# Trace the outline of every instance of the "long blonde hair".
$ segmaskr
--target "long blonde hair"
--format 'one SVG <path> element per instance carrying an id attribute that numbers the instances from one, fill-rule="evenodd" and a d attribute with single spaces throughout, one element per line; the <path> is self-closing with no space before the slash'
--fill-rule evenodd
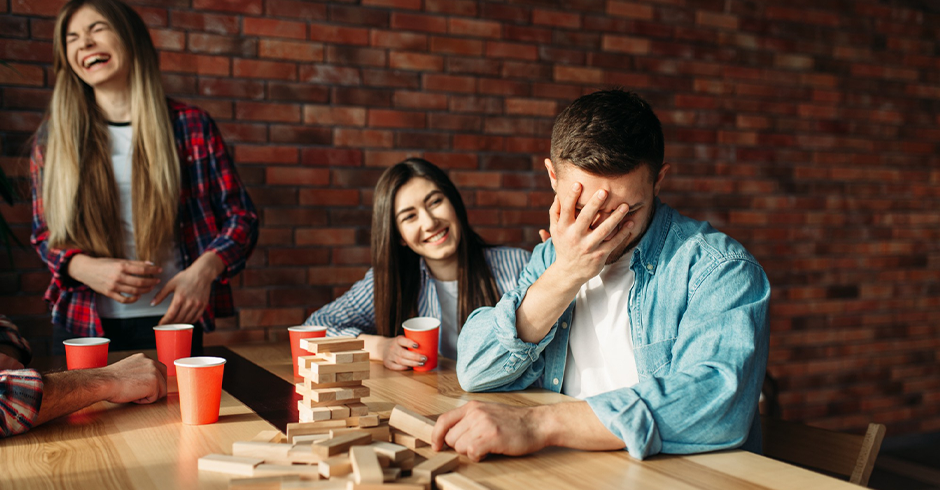
<path id="1" fill-rule="evenodd" d="M 146 26 L 136 12 L 118 0 L 71 0 L 61 9 L 56 22 L 53 45 L 55 85 L 45 124 L 45 142 L 42 195 L 50 246 L 54 248 L 79 248 L 93 257 L 124 257 L 124 246 L 120 223 L 120 204 L 110 156 L 110 139 L 105 118 L 97 106 L 93 89 L 79 78 L 69 65 L 65 43 L 68 25 L 75 12 L 83 6 L 92 7 L 107 20 L 123 44 L 123 49 L 130 66 L 129 79 L 132 135 L 132 208 L 137 259 L 160 263 L 175 231 L 180 195 L 180 163 L 167 104 L 160 76 L 157 55 Z"/>

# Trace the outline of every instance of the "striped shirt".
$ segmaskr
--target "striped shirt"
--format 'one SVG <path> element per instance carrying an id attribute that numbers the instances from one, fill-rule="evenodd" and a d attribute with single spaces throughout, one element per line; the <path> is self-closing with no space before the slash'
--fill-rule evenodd
<path id="1" fill-rule="evenodd" d="M 376 335 L 373 270 L 369 269 L 364 278 L 354 284 L 351 289 L 340 297 L 315 312 L 305 321 L 304 325 L 313 325 L 328 326 L 328 336 L 356 336 L 362 333 Z M 529 260 L 531 253 L 522 249 L 506 247 L 489 247 L 484 250 L 486 260 L 495 281 L 500 296 L 515 288 L 518 277 Z M 418 298 L 418 315 L 441 319 L 442 315 L 438 293 L 423 259 L 420 261 L 421 275 L 421 285 Z"/>
<path id="2" fill-rule="evenodd" d="M 36 370 L 30 369 L 21 369 L 17 370 L 0 370 L 0 436 L 5 437 L 25 432 L 33 426 L 38 416 L 43 392 L 43 385 L 42 378 Z M 0 344 L 12 345 L 25 354 L 24 361 L 28 362 L 30 352 L 28 343 L 20 335 L 15 325 L 10 322 L 5 316 L 0 315 Z"/>

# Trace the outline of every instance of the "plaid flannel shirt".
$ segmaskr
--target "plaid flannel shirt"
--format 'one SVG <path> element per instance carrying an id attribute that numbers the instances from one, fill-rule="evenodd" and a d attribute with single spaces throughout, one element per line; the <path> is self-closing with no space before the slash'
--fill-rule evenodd
<path id="1" fill-rule="evenodd" d="M 208 306 L 199 323 L 206 332 L 214 329 L 213 318 L 234 315 L 233 295 L 228 279 L 242 270 L 257 241 L 258 233 L 258 218 L 254 207 L 242 184 L 216 125 L 206 111 L 168 99 L 173 129 L 182 168 L 180 206 L 177 220 L 180 251 L 184 268 L 189 266 L 207 250 L 216 253 L 226 266 L 225 271 L 213 283 Z M 67 275 L 68 265 L 72 257 L 83 252 L 77 249 L 55 249 L 48 246 L 48 231 L 45 223 L 41 188 L 43 161 L 42 146 L 38 142 L 33 149 L 30 162 L 32 189 L 33 218 L 31 242 L 52 273 L 51 283 L 44 296 L 51 305 L 53 322 L 76 336 L 103 336 L 103 331 L 96 309 L 95 291 Z"/>
<path id="2" fill-rule="evenodd" d="M 43 382 L 38 372 L 32 369 L 21 369 L 19 370 L 0 370 L 0 436 L 5 437 L 25 432 L 33 426 L 38 415 L 43 393 Z M 12 345 L 20 350 L 24 355 L 24 364 L 29 362 L 30 350 L 28 343 L 20 335 L 15 325 L 10 322 L 5 316 L 0 315 L 0 344 Z"/>

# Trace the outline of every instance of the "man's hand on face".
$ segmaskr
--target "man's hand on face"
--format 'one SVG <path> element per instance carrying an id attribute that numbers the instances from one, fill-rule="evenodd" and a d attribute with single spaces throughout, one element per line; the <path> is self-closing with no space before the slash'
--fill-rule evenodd
<path id="1" fill-rule="evenodd" d="M 632 219 L 620 225 L 630 210 L 626 203 L 620 203 L 606 219 L 601 220 L 600 214 L 609 197 L 607 190 L 598 190 L 578 213 L 577 205 L 584 187 L 579 183 L 575 183 L 571 189 L 559 189 L 550 210 L 550 233 L 555 247 L 556 257 L 556 265 L 566 272 L 566 276 L 582 284 L 599 273 L 603 268 L 609 255 L 629 234 L 635 225 Z"/>

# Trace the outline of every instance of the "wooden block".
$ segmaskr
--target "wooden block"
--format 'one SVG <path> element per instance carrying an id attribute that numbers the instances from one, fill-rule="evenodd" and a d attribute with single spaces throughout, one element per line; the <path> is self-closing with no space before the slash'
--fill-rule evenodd
<path id="1" fill-rule="evenodd" d="M 354 381 L 359 381 L 369 379 L 370 371 L 341 372 L 337 373 L 324 373 L 316 374 L 307 369 L 299 368 L 298 371 L 301 377 L 310 382 L 305 382 L 305 386 L 308 384 L 312 385 L 315 384 L 319 385 L 339 383 L 346 383 Z"/>
<path id="2" fill-rule="evenodd" d="M 329 433 L 330 430 L 336 428 L 346 428 L 346 420 L 329 420 L 327 421 L 293 423 L 287 424 L 287 440 L 293 444 L 293 437 L 299 435 L 311 435 Z"/>
<path id="3" fill-rule="evenodd" d="M 284 490 L 300 489 L 309 490 L 346 490 L 347 481 L 343 480 L 338 480 L 332 481 L 328 480 L 314 481 L 302 481 L 286 482 L 282 483 L 281 489 Z"/>
<path id="4" fill-rule="evenodd" d="M 413 452 L 411 456 L 401 461 L 393 464 L 394 466 L 400 468 L 404 472 L 408 473 L 410 475 L 414 467 L 416 462 L 416 458 Z"/>
<path id="5" fill-rule="evenodd" d="M 390 426 L 428 443 L 432 442 L 432 432 L 436 422 L 426 417 L 399 405 L 393 409 L 389 422 Z"/>
<path id="6" fill-rule="evenodd" d="M 450 472 L 456 469 L 459 464 L 459 458 L 457 454 L 452 452 L 442 452 L 435 455 L 429 459 L 415 466 L 412 471 L 413 475 L 420 478 L 426 478 L 432 481 L 437 475 Z"/>
<path id="7" fill-rule="evenodd" d="M 316 354 L 320 354 L 326 352 L 335 352 L 361 350 L 364 349 L 364 341 L 353 337 L 323 337 L 321 338 L 315 338 L 301 339 L 300 344 L 301 349 Z"/>
<path id="8" fill-rule="evenodd" d="M 348 420 L 350 411 L 345 405 L 328 406 L 307 408 L 304 403 L 299 403 L 298 408 L 299 422 L 313 422 L 329 420 Z M 323 419 L 324 416 L 328 416 L 330 418 Z M 341 401 L 336 403 L 343 403 Z"/>
<path id="9" fill-rule="evenodd" d="M 234 479 L 230 480 L 229 485 L 229 489 L 234 490 L 280 490 L 283 482 L 288 481 L 297 481 L 301 478 L 295 475 L 282 475 L 278 476 L 273 476 L 256 478 Z"/>
<path id="10" fill-rule="evenodd" d="M 239 441 L 232 444 L 232 455 L 239 457 L 258 458 L 266 462 L 279 461 L 287 461 L 288 453 L 294 446 L 293 444 L 247 441 Z"/>
<path id="11" fill-rule="evenodd" d="M 300 443 L 295 445 L 288 453 L 286 462 L 290 464 L 314 464 L 318 463 L 324 458 L 312 450 L 313 443 Z"/>
<path id="12" fill-rule="evenodd" d="M 337 382 L 324 382 L 320 383 L 315 379 L 309 379 L 305 378 L 301 384 L 307 389 L 332 388 L 341 387 L 360 386 L 362 385 L 361 380 L 356 380 Z"/>
<path id="13" fill-rule="evenodd" d="M 402 469 L 395 467 L 390 468 L 383 468 L 383 481 L 387 483 L 396 481 L 401 475 Z"/>
<path id="14" fill-rule="evenodd" d="M 325 352 L 323 355 L 326 360 L 335 364 L 343 364 L 356 362 L 369 361 L 370 355 L 368 351 L 364 350 L 358 350 L 354 351 L 334 352 Z"/>
<path id="15" fill-rule="evenodd" d="M 414 457 L 414 452 L 405 446 L 387 442 L 373 442 L 369 445 L 377 454 L 386 456 L 394 463 L 398 463 L 407 459 Z"/>
<path id="16" fill-rule="evenodd" d="M 372 434 L 373 441 L 390 441 L 390 435 L 389 426 L 385 425 L 378 425 L 380 426 L 366 428 L 358 427 L 354 427 L 342 429 L 334 429 L 330 431 L 331 435 L 334 436 L 356 431 L 363 431 Z"/>
<path id="17" fill-rule="evenodd" d="M 326 388 L 320 388 L 308 389 L 304 384 L 300 383 L 295 385 L 295 391 L 299 394 L 316 402 L 322 402 L 336 400 L 348 400 L 361 398 L 370 396 L 370 389 L 366 386 L 361 385 L 361 380 L 358 386 Z"/>
<path id="18" fill-rule="evenodd" d="M 316 402 L 311 399 L 305 397 L 298 401 L 298 407 L 303 407 L 307 409 L 311 409 L 319 407 L 342 406 L 350 402 L 353 403 L 359 403 L 361 399 L 340 400 L 336 400 L 320 402 Z"/>
<path id="19" fill-rule="evenodd" d="M 369 372 L 371 368 L 369 361 L 340 364 L 331 363 L 320 356 L 301 356 L 298 359 L 299 372 L 301 368 L 314 376 L 321 374 L 344 373 L 360 372 L 362 371 Z M 345 379 L 340 379 L 337 375 L 337 381 L 352 381 Z"/>
<path id="20" fill-rule="evenodd" d="M 350 402 L 345 405 L 350 409 L 350 415 L 358 417 L 369 415 L 369 407 L 365 404 L 360 402 L 358 403 Z"/>
<path id="21" fill-rule="evenodd" d="M 423 447 L 429 446 L 429 444 L 411 435 L 400 432 L 393 432 L 392 437 L 392 442 L 406 447 L 413 450 Z"/>
<path id="22" fill-rule="evenodd" d="M 348 419 L 350 416 L 350 410 L 347 406 L 343 405 L 344 406 L 337 406 L 325 407 L 330 410 L 332 419 L 346 419 L 348 424 Z"/>
<path id="23" fill-rule="evenodd" d="M 352 465 L 354 478 L 356 483 L 383 483 L 384 479 L 383 472 L 374 450 L 368 446 L 354 446 L 349 449 L 350 458 Z"/>
<path id="24" fill-rule="evenodd" d="M 265 462 L 261 459 L 257 458 L 240 457 L 218 454 L 210 454 L 199 459 L 197 467 L 201 471 L 208 471 L 224 473 L 247 476 L 252 476 L 254 467 Z"/>
<path id="25" fill-rule="evenodd" d="M 352 472 L 352 465 L 348 454 L 341 455 L 325 459 L 318 464 L 320 475 L 325 478 L 331 478 L 346 475 Z"/>
<path id="26" fill-rule="evenodd" d="M 425 478 L 414 476 L 409 477 L 401 478 L 396 482 L 397 484 L 408 485 L 412 486 L 416 489 L 429 490 L 432 488 L 431 481 Z"/>
<path id="27" fill-rule="evenodd" d="M 279 443 L 284 441 L 284 435 L 280 431 L 274 430 L 264 431 L 259 432 L 256 436 L 251 439 L 251 441 L 256 442 L 266 442 Z"/>
<path id="28" fill-rule="evenodd" d="M 372 440 L 372 434 L 364 431 L 355 431 L 344 434 L 342 434 L 325 441 L 320 441 L 312 444 L 313 452 L 324 458 L 328 458 L 340 454 L 348 452 L 349 448 L 356 445 L 368 445 Z"/>
<path id="29" fill-rule="evenodd" d="M 307 480 L 317 480 L 320 478 L 318 464 L 305 465 L 293 464 L 289 465 L 261 464 L 254 468 L 253 476 L 259 477 L 262 476 L 272 477 L 284 475 L 294 475 Z"/>
<path id="30" fill-rule="evenodd" d="M 369 379 L 370 373 L 369 369 L 364 371 L 346 372 L 342 372 L 336 373 L 336 382 L 344 382 L 353 381 Z"/>
<path id="31" fill-rule="evenodd" d="M 438 475 L 435 479 L 435 482 L 439 490 L 489 490 L 488 488 L 461 474 L 454 472 L 450 473 Z"/>
<path id="32" fill-rule="evenodd" d="M 418 483 L 408 484 L 401 483 L 367 484 L 358 484 L 354 482 L 349 482 L 347 485 L 346 490 L 429 490 L 429 486 L 423 485 Z"/>
<path id="33" fill-rule="evenodd" d="M 328 433 L 324 434 L 304 435 L 298 436 L 294 436 L 294 444 L 308 444 L 312 445 L 313 442 L 315 442 L 329 439 L 332 436 Z"/>
<path id="34" fill-rule="evenodd" d="M 380 420 L 377 414 L 367 414 L 369 415 L 349 417 L 346 419 L 347 423 L 350 427 L 357 426 L 365 428 L 366 427 L 375 427 L 379 425 Z"/>
<path id="35" fill-rule="evenodd" d="M 315 407 L 305 411 L 306 421 L 316 421 L 329 420 L 333 418 L 332 413 L 331 407 Z"/>

